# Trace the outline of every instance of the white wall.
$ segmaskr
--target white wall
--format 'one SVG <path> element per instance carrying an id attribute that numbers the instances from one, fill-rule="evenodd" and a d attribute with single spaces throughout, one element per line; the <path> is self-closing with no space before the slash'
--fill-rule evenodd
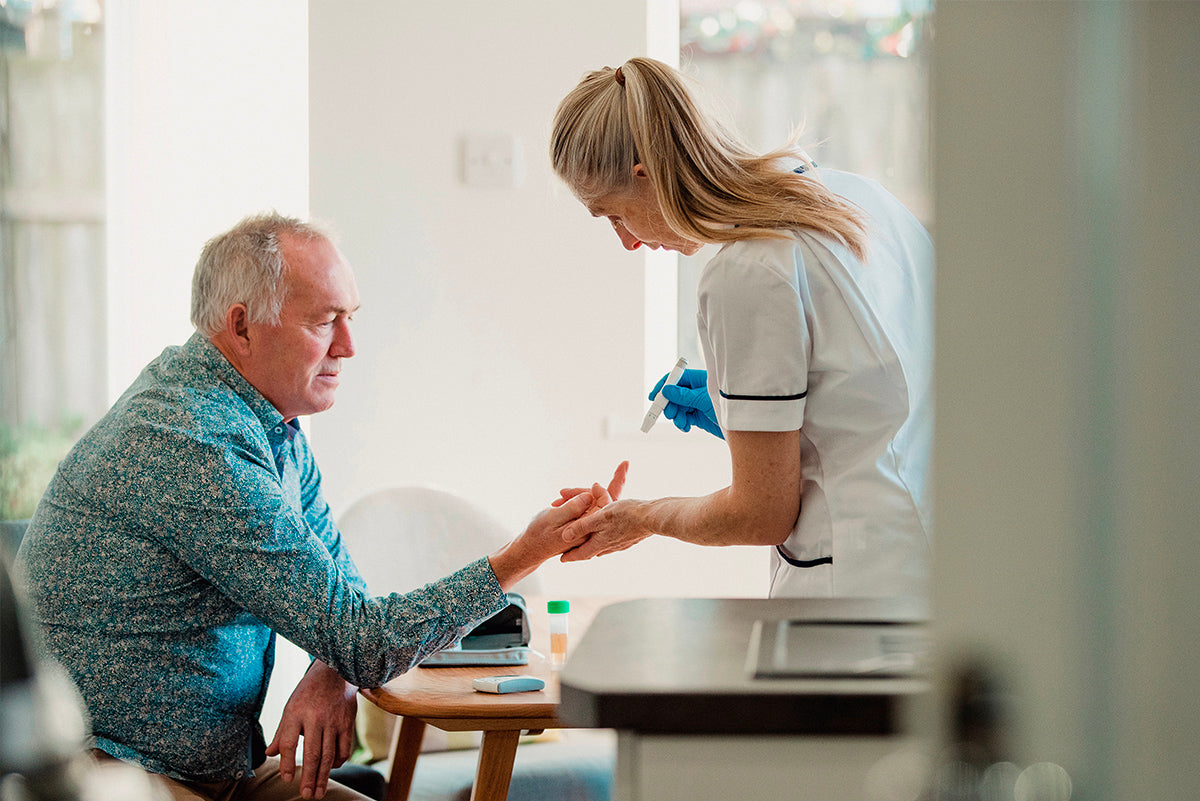
<path id="1" fill-rule="evenodd" d="M 939 644 L 948 657 L 977 650 L 988 654 L 1011 681 L 1009 757 L 1018 762 L 1053 761 L 1066 767 L 1075 781 L 1075 798 L 1155 800 L 1200 798 L 1200 773 L 1194 768 L 1200 718 L 1195 682 L 1200 673 L 1200 550 L 1196 537 L 1200 512 L 1200 417 L 1194 408 L 1200 392 L 1200 280 L 1196 209 L 1200 207 L 1200 184 L 1191 168 L 1200 118 L 1200 4 L 957 1 L 938 4 L 934 91 L 938 292 L 938 403 L 935 598 Z"/>
<path id="2" fill-rule="evenodd" d="M 677 26 L 673 4 L 647 6 L 646 0 L 585 3 L 470 1 L 456 4 L 451 18 L 439 4 L 313 0 L 310 4 L 311 209 L 317 215 L 341 230 L 341 247 L 355 269 L 364 304 L 355 321 L 358 355 L 347 364 L 336 407 L 311 421 L 328 498 L 335 509 L 380 486 L 409 482 L 436 484 L 468 495 L 517 531 L 563 487 L 605 481 L 620 459 L 632 460 L 627 497 L 708 493 L 729 483 L 728 457 L 723 444 L 701 433 L 686 437 L 661 423 L 649 438 L 635 431 L 645 406 L 644 258 L 623 251 L 608 226 L 591 218 L 551 174 L 547 161 L 548 131 L 555 106 L 585 71 L 647 53 L 648 19 L 659 19 L 667 31 Z M 768 555 L 761 549 L 708 549 L 652 539 L 627 552 L 579 565 L 547 564 L 542 577 L 552 595 L 766 595 Z M 522 144 L 525 178 L 517 189 L 470 189 L 460 181 L 460 138 L 475 131 L 514 135 Z M 608 435 L 606 420 L 621 431 Z"/>
<path id="3" fill-rule="evenodd" d="M 108 289 L 107 308 L 109 352 L 108 393 L 113 400 L 165 345 L 182 343 L 193 332 L 188 320 L 191 274 L 204 242 L 252 211 L 271 208 L 305 217 L 308 203 L 307 62 L 307 8 L 293 0 L 205 0 L 111 0 L 105 4 L 106 68 L 106 188 Z"/>

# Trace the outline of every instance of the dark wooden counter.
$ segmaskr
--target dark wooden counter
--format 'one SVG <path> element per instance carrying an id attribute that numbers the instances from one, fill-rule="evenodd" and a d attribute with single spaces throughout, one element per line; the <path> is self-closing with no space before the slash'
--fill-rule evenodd
<path id="1" fill-rule="evenodd" d="M 926 616 L 919 604 L 890 601 L 830 599 L 652 599 L 620 602 L 600 610 L 560 676 L 559 720 L 566 726 L 613 728 L 651 734 L 846 734 L 887 735 L 900 731 L 903 704 L 928 690 L 928 681 L 920 674 L 888 677 L 823 677 L 755 678 L 752 636 L 756 621 L 846 622 L 879 621 L 918 631 Z"/>

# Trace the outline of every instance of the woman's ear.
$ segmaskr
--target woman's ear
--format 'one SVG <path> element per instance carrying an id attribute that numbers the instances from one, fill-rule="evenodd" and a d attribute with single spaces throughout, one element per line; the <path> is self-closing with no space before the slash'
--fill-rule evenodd
<path id="1" fill-rule="evenodd" d="M 648 172 L 642 163 L 636 163 L 633 168 L 633 174 L 635 178 L 648 178 Z"/>

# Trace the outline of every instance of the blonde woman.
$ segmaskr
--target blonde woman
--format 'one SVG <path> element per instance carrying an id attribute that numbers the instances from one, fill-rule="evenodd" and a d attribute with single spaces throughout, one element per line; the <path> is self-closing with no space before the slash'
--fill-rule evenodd
<path id="1" fill-rule="evenodd" d="M 931 551 L 929 472 L 932 426 L 932 244 L 921 223 L 877 183 L 854 175 L 818 167 L 793 146 L 757 155 L 700 108 L 697 95 L 678 71 L 653 59 L 633 58 L 622 65 L 589 73 L 558 107 L 551 140 L 552 167 L 593 215 L 608 220 L 625 249 L 663 248 L 691 255 L 710 242 L 723 246 L 704 268 L 699 284 L 697 320 L 707 371 L 688 371 L 678 387 L 665 386 L 666 414 L 683 431 L 697 425 L 727 440 L 732 464 L 731 485 L 704 497 L 617 501 L 571 524 L 563 535 L 577 546 L 562 557 L 570 561 L 622 550 L 654 533 L 704 545 L 763 545 L 771 552 L 770 596 L 924 597 Z"/>

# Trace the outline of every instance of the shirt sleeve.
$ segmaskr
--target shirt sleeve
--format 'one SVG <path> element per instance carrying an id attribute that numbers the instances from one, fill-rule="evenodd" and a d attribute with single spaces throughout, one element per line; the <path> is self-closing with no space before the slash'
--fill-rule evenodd
<path id="1" fill-rule="evenodd" d="M 506 598 L 486 558 L 411 593 L 374 597 L 368 594 L 338 537 L 332 548 L 310 527 L 304 513 L 286 502 L 267 446 L 248 434 L 231 443 L 213 443 L 151 427 L 136 432 L 145 451 L 161 462 L 152 471 L 163 477 L 156 504 L 142 504 L 144 530 L 153 531 L 188 566 L 218 589 L 224 597 L 332 667 L 355 686 L 373 688 L 404 672 L 429 654 L 452 644 L 480 621 L 503 608 Z M 332 538 L 337 530 L 330 524 L 325 533 Z M 161 436 L 161 444 L 146 441 Z"/>
<path id="2" fill-rule="evenodd" d="M 293 443 L 300 479 L 301 500 L 305 521 L 311 531 L 322 541 L 348 583 L 365 594 L 369 589 L 344 542 L 334 520 L 332 512 L 321 491 L 321 474 L 303 432 L 298 432 Z"/>
<path id="3" fill-rule="evenodd" d="M 710 372 L 710 392 L 720 424 L 727 430 L 788 431 L 800 429 L 804 417 L 811 335 L 804 313 L 800 289 L 803 266 L 799 250 L 784 242 L 741 248 L 736 243 L 720 253 L 704 270 L 698 289 L 698 321 Z"/>

